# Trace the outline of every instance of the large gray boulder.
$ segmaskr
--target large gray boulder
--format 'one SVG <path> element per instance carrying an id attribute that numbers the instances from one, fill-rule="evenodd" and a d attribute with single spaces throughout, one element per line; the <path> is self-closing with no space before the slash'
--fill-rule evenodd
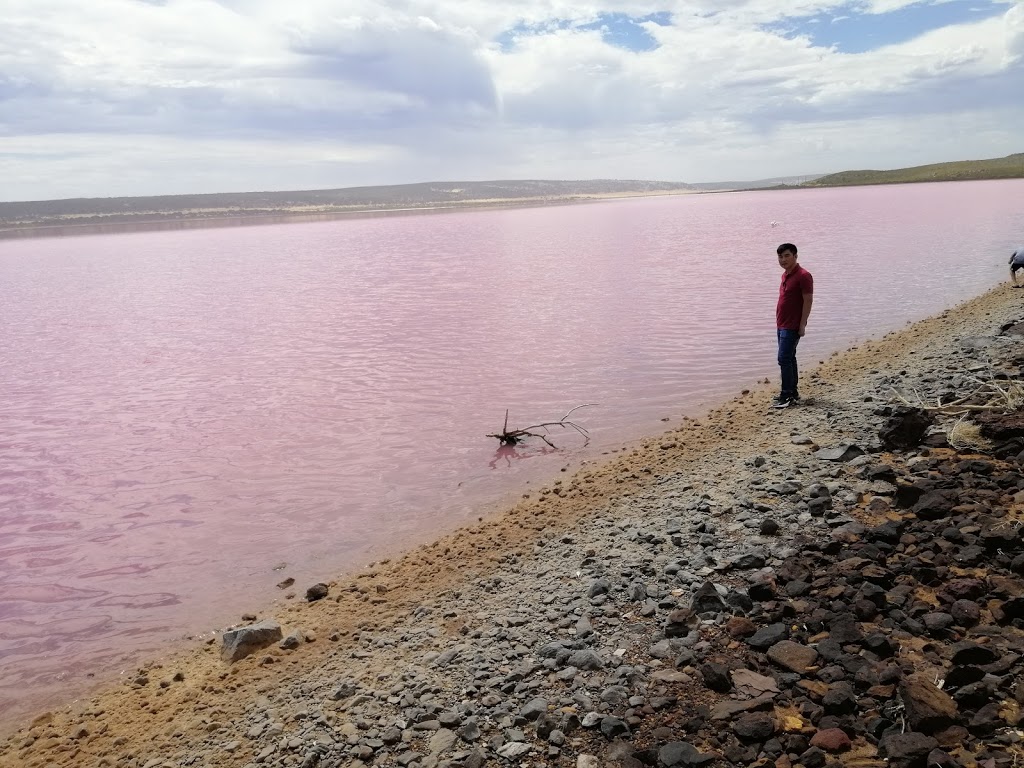
<path id="1" fill-rule="evenodd" d="M 274 620 L 265 620 L 258 623 L 226 631 L 222 637 L 222 643 L 221 656 L 224 661 L 231 663 L 272 645 L 280 641 L 283 636 L 281 625 Z"/>

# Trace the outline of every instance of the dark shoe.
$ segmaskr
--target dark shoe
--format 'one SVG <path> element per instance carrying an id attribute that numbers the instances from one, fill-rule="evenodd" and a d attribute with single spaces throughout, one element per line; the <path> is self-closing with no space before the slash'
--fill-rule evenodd
<path id="1" fill-rule="evenodd" d="M 795 398 L 786 396 L 788 397 L 774 399 L 771 407 L 778 409 L 784 409 L 796 404 L 797 400 Z"/>

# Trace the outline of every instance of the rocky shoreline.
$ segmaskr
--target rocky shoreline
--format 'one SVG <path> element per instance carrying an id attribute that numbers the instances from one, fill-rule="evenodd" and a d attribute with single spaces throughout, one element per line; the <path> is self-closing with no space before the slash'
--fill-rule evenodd
<path id="1" fill-rule="evenodd" d="M 0 745 L 2 766 L 220 767 L 447 766 L 776 766 L 874 765 L 1011 767 L 1024 764 L 1020 706 L 1024 703 L 1024 415 L 991 403 L 1000 392 L 1013 398 L 1024 371 L 1022 295 L 1004 286 L 952 310 L 834 357 L 805 376 L 804 406 L 779 412 L 768 408 L 769 387 L 740 396 L 702 417 L 532 494 L 507 512 L 345 579 L 315 586 L 181 655 L 148 664 L 93 698 L 36 718 Z M 962 422 L 948 412 L 973 407 Z"/>

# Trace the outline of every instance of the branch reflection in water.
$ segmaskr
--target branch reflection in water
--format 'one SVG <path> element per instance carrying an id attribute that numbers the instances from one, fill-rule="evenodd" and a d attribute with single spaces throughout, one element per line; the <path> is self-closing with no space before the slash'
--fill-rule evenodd
<path id="1" fill-rule="evenodd" d="M 504 460 L 505 466 L 512 467 L 512 460 L 519 460 L 547 454 L 555 453 L 557 449 L 546 445 L 537 447 L 529 446 L 520 443 L 515 445 L 502 445 L 497 448 L 494 456 L 488 465 L 492 469 L 497 469 L 500 462 Z"/>

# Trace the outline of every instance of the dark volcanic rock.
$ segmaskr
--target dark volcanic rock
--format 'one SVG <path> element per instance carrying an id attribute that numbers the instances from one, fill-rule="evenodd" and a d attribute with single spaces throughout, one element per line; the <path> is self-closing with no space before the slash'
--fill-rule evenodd
<path id="1" fill-rule="evenodd" d="M 775 722 L 770 714 L 762 712 L 754 712 L 741 715 L 733 724 L 733 730 L 740 739 L 746 742 L 762 742 L 771 737 L 775 731 Z"/>
<path id="2" fill-rule="evenodd" d="M 711 690 L 723 693 L 728 692 L 732 687 L 732 681 L 729 668 L 725 665 L 712 662 L 702 664 L 699 670 L 703 678 L 705 685 Z"/>
<path id="3" fill-rule="evenodd" d="M 747 639 L 747 643 L 753 647 L 759 649 L 766 649 L 786 638 L 788 634 L 788 629 L 786 625 L 781 623 L 776 623 L 759 629 L 751 636 Z"/>
<path id="4" fill-rule="evenodd" d="M 710 613 L 719 613 L 726 609 L 725 603 L 714 584 L 710 582 L 705 582 L 694 594 L 690 602 L 690 609 L 697 614 Z"/>
<path id="5" fill-rule="evenodd" d="M 844 614 L 835 619 L 829 626 L 829 632 L 830 638 L 842 645 L 861 642 L 864 634 L 854 616 L 848 614 Z"/>
<path id="6" fill-rule="evenodd" d="M 928 754 L 939 747 L 938 742 L 933 737 L 917 732 L 908 732 L 884 736 L 879 743 L 879 753 L 887 758 L 889 765 L 895 768 L 925 768 Z"/>
<path id="7" fill-rule="evenodd" d="M 883 425 L 879 432 L 879 437 L 883 448 L 888 451 L 901 450 L 910 450 L 918 446 L 933 422 L 931 415 L 924 410 L 903 406 L 899 406 L 893 410 L 892 414 Z"/>
<path id="8" fill-rule="evenodd" d="M 927 755 L 927 768 L 963 768 L 964 765 L 947 753 L 939 749 L 935 749 Z"/>
<path id="9" fill-rule="evenodd" d="M 971 719 L 968 725 L 969 731 L 976 735 L 986 735 L 991 733 L 998 728 L 1006 725 L 1006 721 L 1001 716 L 1000 711 L 1002 706 L 1000 702 L 990 702 L 979 709 Z"/>
<path id="10" fill-rule="evenodd" d="M 1024 619 L 1024 598 L 1018 597 L 1006 601 L 996 608 L 993 609 L 993 614 L 999 624 L 1007 624 L 1017 620 Z"/>
<path id="11" fill-rule="evenodd" d="M 948 516 L 958 500 L 946 491 L 930 491 L 921 496 L 911 509 L 918 518 L 929 521 L 941 519 Z"/>
<path id="12" fill-rule="evenodd" d="M 604 667 L 604 660 L 594 650 L 584 649 L 570 653 L 566 660 L 567 665 L 580 669 L 589 671 L 598 670 Z"/>
<path id="13" fill-rule="evenodd" d="M 710 753 L 702 753 L 691 744 L 687 742 L 671 742 L 664 745 L 658 752 L 658 758 L 662 764 L 668 767 L 679 766 L 693 767 L 706 765 L 716 760 L 717 756 Z"/>
<path id="14" fill-rule="evenodd" d="M 979 680 L 978 682 L 965 685 L 955 690 L 953 695 L 954 699 L 961 708 L 971 709 L 981 707 L 991 700 L 993 693 L 991 686 Z"/>
<path id="15" fill-rule="evenodd" d="M 949 636 L 946 632 L 954 623 L 954 618 L 950 614 L 942 612 L 930 612 L 922 615 L 921 620 L 929 633 L 934 636 Z"/>
<path id="16" fill-rule="evenodd" d="M 838 715 L 848 714 L 855 711 L 857 707 L 857 701 L 855 693 L 851 685 L 846 682 L 838 682 L 830 686 L 822 698 L 822 704 L 827 714 Z"/>
<path id="17" fill-rule="evenodd" d="M 980 426 L 982 435 L 995 441 L 1007 441 L 1013 438 L 1024 438 L 1024 412 L 1018 411 L 1006 414 L 993 412 L 979 414 L 973 419 Z"/>
<path id="18" fill-rule="evenodd" d="M 958 715 L 958 707 L 952 698 L 941 690 L 930 680 L 924 676 L 915 674 L 904 679 L 899 686 L 899 693 L 904 705 L 908 722 L 914 730 L 929 734 L 943 729 L 955 723 Z"/>
<path id="19" fill-rule="evenodd" d="M 892 642 L 888 636 L 880 633 L 875 633 L 864 638 L 863 643 L 863 647 L 867 650 L 875 654 L 878 658 L 883 659 L 892 657 L 896 652 L 896 647 Z"/>
<path id="20" fill-rule="evenodd" d="M 952 667 L 946 674 L 944 688 L 950 690 L 956 690 L 977 682 L 983 679 L 985 675 L 985 671 L 976 666 L 966 665 Z"/>
<path id="21" fill-rule="evenodd" d="M 988 645 L 983 645 L 970 641 L 964 641 L 954 645 L 952 649 L 953 653 L 951 663 L 955 665 L 980 665 L 991 664 L 999 658 L 999 654 Z"/>
<path id="22" fill-rule="evenodd" d="M 610 741 L 623 736 L 628 736 L 629 732 L 629 728 L 625 722 L 618 718 L 608 716 L 602 719 L 600 723 L 600 729 L 602 734 Z"/>
<path id="23" fill-rule="evenodd" d="M 785 583 L 796 580 L 807 581 L 811 579 L 811 571 L 807 564 L 801 559 L 792 557 L 786 559 L 781 566 L 777 567 L 776 574 L 780 583 Z"/>
<path id="24" fill-rule="evenodd" d="M 948 595 L 954 600 L 964 599 L 971 600 L 975 600 L 987 594 L 988 586 L 983 580 L 974 578 L 965 578 L 953 579 L 944 584 L 941 591 L 943 595 Z"/>
<path id="25" fill-rule="evenodd" d="M 739 556 L 731 563 L 731 567 L 737 570 L 748 570 L 762 568 L 766 562 L 766 558 L 764 552 L 752 551 Z"/>
<path id="26" fill-rule="evenodd" d="M 666 625 L 664 630 L 666 638 L 683 637 L 689 634 L 690 630 L 698 625 L 700 620 L 694 611 L 688 608 L 680 608 L 673 611 L 668 615 Z"/>
<path id="27" fill-rule="evenodd" d="M 316 601 L 324 598 L 328 596 L 329 590 L 328 585 L 321 583 L 317 583 L 308 588 L 305 596 L 307 601 L 310 602 Z"/>
<path id="28" fill-rule="evenodd" d="M 957 625 L 965 627 L 972 627 L 979 623 L 981 614 L 981 609 L 979 605 L 973 601 L 961 599 L 954 602 L 950 608 L 950 613 Z"/>

